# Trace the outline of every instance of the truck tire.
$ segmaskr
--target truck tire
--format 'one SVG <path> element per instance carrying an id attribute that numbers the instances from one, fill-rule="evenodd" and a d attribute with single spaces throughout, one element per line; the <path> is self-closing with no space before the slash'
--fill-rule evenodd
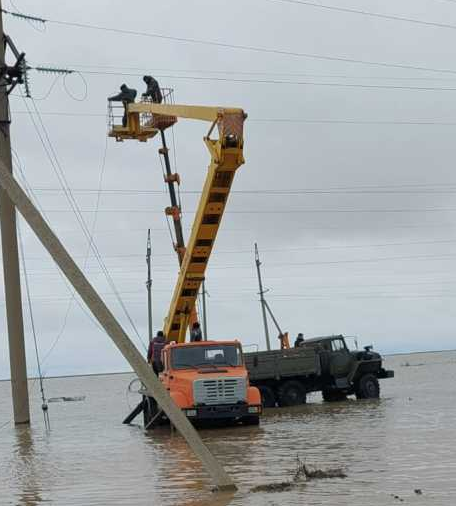
<path id="1" fill-rule="evenodd" d="M 261 395 L 262 406 L 265 408 L 275 407 L 276 405 L 276 396 L 274 391 L 271 387 L 264 385 L 258 387 Z"/>
<path id="2" fill-rule="evenodd" d="M 279 406 L 284 407 L 298 405 L 306 403 L 306 391 L 302 383 L 298 381 L 293 380 L 289 380 L 284 383 L 279 387 L 278 392 L 278 402 Z"/>
<path id="3" fill-rule="evenodd" d="M 379 398 L 380 392 L 380 388 L 379 383 L 377 377 L 373 374 L 366 374 L 358 380 L 356 387 L 356 395 L 357 399 Z"/>
<path id="4" fill-rule="evenodd" d="M 324 389 L 322 392 L 322 396 L 324 401 L 327 402 L 338 402 L 346 400 L 346 394 L 342 392 L 335 390 L 328 389 Z"/>

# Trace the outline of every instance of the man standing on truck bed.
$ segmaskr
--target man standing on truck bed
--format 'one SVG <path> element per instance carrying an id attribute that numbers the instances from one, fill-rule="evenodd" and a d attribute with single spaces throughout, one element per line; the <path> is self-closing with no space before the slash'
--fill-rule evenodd
<path id="1" fill-rule="evenodd" d="M 298 333 L 298 335 L 295 341 L 294 346 L 296 348 L 302 346 L 304 343 L 304 337 L 302 333 Z"/>
<path id="2" fill-rule="evenodd" d="M 151 364 L 154 371 L 157 376 L 163 369 L 163 366 L 161 358 L 161 353 L 163 349 L 166 344 L 166 340 L 164 335 L 162 331 L 158 331 L 157 336 L 150 341 L 147 356 L 147 361 Z"/>

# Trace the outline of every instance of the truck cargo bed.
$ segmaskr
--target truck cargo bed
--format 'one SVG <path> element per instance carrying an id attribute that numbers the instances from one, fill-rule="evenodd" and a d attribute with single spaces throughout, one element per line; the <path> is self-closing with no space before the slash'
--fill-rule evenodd
<path id="1" fill-rule="evenodd" d="M 320 375 L 320 362 L 318 353 L 312 348 L 298 348 L 279 350 L 253 352 L 245 354 L 245 360 L 249 375 L 251 381 L 273 378 L 276 379 L 299 376 Z"/>

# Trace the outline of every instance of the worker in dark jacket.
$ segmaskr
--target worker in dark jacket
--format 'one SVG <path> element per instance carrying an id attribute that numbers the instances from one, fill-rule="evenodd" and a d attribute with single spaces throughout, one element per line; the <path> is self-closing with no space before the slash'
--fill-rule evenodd
<path id="1" fill-rule="evenodd" d="M 147 357 L 147 361 L 151 364 L 154 371 L 158 375 L 163 369 L 163 365 L 161 357 L 161 353 L 163 349 L 166 344 L 166 339 L 162 331 L 158 331 L 156 337 L 151 340 L 149 344 L 148 352 Z"/>
<path id="2" fill-rule="evenodd" d="M 134 103 L 137 94 L 137 90 L 130 88 L 125 84 L 122 84 L 120 88 L 121 92 L 113 96 L 108 98 L 108 101 L 112 102 L 113 101 L 122 102 L 124 107 L 124 115 L 122 121 L 123 128 L 127 126 L 127 112 L 128 104 Z"/>
<path id="3" fill-rule="evenodd" d="M 142 94 L 142 98 L 149 98 L 155 103 L 162 103 L 163 98 L 160 87 L 157 81 L 151 76 L 145 75 L 143 79 L 147 86 L 146 92 Z"/>
<path id="4" fill-rule="evenodd" d="M 195 342 L 202 341 L 202 333 L 199 322 L 194 322 L 192 326 L 192 328 L 190 332 L 190 340 L 191 342 Z"/>
<path id="5" fill-rule="evenodd" d="M 296 348 L 302 346 L 303 346 L 304 342 L 304 337 L 302 333 L 298 333 L 298 335 L 295 341 L 294 346 Z"/>

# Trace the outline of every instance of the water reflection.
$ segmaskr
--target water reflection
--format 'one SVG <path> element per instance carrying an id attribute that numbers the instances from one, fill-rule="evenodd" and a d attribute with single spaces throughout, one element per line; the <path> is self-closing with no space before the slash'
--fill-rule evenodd
<path id="1" fill-rule="evenodd" d="M 40 465 L 36 461 L 36 456 L 35 447 L 32 430 L 27 427 L 16 427 L 14 430 L 14 437 L 15 441 L 13 457 L 11 460 L 12 469 L 12 473 L 15 480 L 17 489 L 16 493 L 18 500 L 17 504 L 23 506 L 34 506 L 43 502 L 40 475 Z"/>

